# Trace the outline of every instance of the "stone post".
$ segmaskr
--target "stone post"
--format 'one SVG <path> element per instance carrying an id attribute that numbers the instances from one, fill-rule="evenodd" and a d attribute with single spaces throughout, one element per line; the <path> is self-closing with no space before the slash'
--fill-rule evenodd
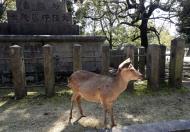
<path id="1" fill-rule="evenodd" d="M 73 48 L 73 72 L 79 70 L 83 69 L 82 68 L 81 55 L 81 45 L 77 44 L 75 44 Z"/>
<path id="2" fill-rule="evenodd" d="M 105 75 L 107 75 L 109 73 L 110 59 L 110 50 L 108 45 L 103 45 L 102 48 L 102 68 L 101 73 Z"/>
<path id="3" fill-rule="evenodd" d="M 162 45 L 160 45 L 160 82 L 165 82 L 165 62 L 166 58 L 165 60 L 166 56 L 166 46 Z"/>
<path id="4" fill-rule="evenodd" d="M 183 65 L 184 53 L 185 41 L 183 39 L 177 38 L 171 41 L 170 61 L 169 72 L 169 85 L 174 88 L 180 88 L 182 85 L 182 79 Z"/>
<path id="5" fill-rule="evenodd" d="M 147 74 L 148 84 L 148 88 L 155 90 L 158 90 L 160 87 L 160 46 L 158 45 L 150 45 L 148 46 L 147 55 Z"/>
<path id="6" fill-rule="evenodd" d="M 127 45 L 124 50 L 124 52 L 126 55 L 126 59 L 129 58 L 131 59 L 133 66 L 134 64 L 134 58 L 135 50 L 135 46 L 133 45 Z M 130 81 L 128 85 L 127 90 L 128 91 L 132 92 L 134 89 L 134 82 L 132 81 Z"/>
<path id="7" fill-rule="evenodd" d="M 14 88 L 15 94 L 15 99 L 20 99 L 26 96 L 27 94 L 26 84 L 25 75 L 25 67 L 24 60 L 23 51 L 21 47 L 17 45 L 15 45 L 10 47 L 10 60 L 11 68 L 13 79 Z"/>
<path id="8" fill-rule="evenodd" d="M 139 50 L 139 72 L 143 75 L 145 76 L 145 69 L 146 59 L 146 55 L 145 48 L 144 47 L 140 47 Z"/>
<path id="9" fill-rule="evenodd" d="M 43 46 L 43 50 L 44 64 L 44 70 L 45 86 L 45 93 L 47 97 L 50 97 L 54 95 L 55 93 L 55 86 L 54 88 L 55 84 L 54 66 L 53 53 L 53 47 L 51 45 L 47 44 Z"/>

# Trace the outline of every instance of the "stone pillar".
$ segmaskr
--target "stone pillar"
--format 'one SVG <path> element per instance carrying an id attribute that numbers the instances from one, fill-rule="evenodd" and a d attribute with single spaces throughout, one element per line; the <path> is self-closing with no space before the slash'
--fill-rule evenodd
<path id="1" fill-rule="evenodd" d="M 126 55 L 126 59 L 129 58 L 131 59 L 133 66 L 134 64 L 134 60 L 135 46 L 133 45 L 127 45 L 124 50 L 124 52 Z M 134 90 L 134 83 L 135 82 L 131 81 L 128 83 L 127 91 L 131 91 L 130 92 Z"/>
<path id="2" fill-rule="evenodd" d="M 24 60 L 23 51 L 21 47 L 17 45 L 15 45 L 10 47 L 10 60 L 11 68 L 13 79 L 14 88 L 15 94 L 15 99 L 20 99 L 26 96 L 27 94 L 26 84 L 25 75 L 25 67 Z"/>
<path id="3" fill-rule="evenodd" d="M 166 58 L 165 60 L 166 56 L 166 46 L 162 45 L 160 45 L 160 82 L 165 82 L 165 62 Z"/>
<path id="4" fill-rule="evenodd" d="M 110 59 L 110 50 L 108 45 L 103 45 L 102 48 L 102 68 L 101 73 L 105 75 L 107 75 L 109 73 Z"/>
<path id="5" fill-rule="evenodd" d="M 44 64 L 44 70 L 45 86 L 45 93 L 47 97 L 50 97 L 54 95 L 55 93 L 55 78 L 54 67 L 53 52 L 53 47 L 51 45 L 47 44 L 43 46 L 43 50 Z"/>
<path id="6" fill-rule="evenodd" d="M 148 88 L 155 90 L 158 90 L 160 87 L 160 46 L 158 45 L 150 45 L 148 46 L 147 55 L 147 74 L 148 84 Z"/>
<path id="7" fill-rule="evenodd" d="M 145 48 L 144 47 L 140 47 L 139 50 L 139 72 L 143 75 L 145 76 L 145 69 L 146 59 L 146 55 Z"/>
<path id="8" fill-rule="evenodd" d="M 183 64 L 184 55 L 185 41 L 183 39 L 177 38 L 171 41 L 170 61 L 169 72 L 169 83 L 171 87 L 176 88 L 180 88 L 182 85 L 182 80 Z"/>
<path id="9" fill-rule="evenodd" d="M 81 45 L 77 44 L 75 44 L 73 48 L 73 72 L 79 70 L 83 69 L 82 68 L 81 55 Z"/>

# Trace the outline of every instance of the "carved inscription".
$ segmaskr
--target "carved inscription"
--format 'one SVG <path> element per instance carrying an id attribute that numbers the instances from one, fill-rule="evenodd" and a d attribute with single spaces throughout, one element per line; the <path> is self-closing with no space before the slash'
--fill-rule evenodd
<path id="1" fill-rule="evenodd" d="M 46 23 L 50 21 L 50 16 L 48 14 L 44 14 L 43 16 L 42 14 L 42 22 L 45 22 Z"/>
<path id="2" fill-rule="evenodd" d="M 7 11 L 8 22 L 10 27 L 10 32 L 11 32 L 15 34 L 68 34 L 66 35 L 75 34 L 79 34 L 78 26 L 74 25 L 73 25 L 71 13 L 67 12 L 66 1 L 67 0 L 16 0 L 16 6 L 17 10 L 15 11 Z M 49 28 L 46 27 L 48 26 Z"/>
<path id="3" fill-rule="evenodd" d="M 9 22 L 10 21 L 18 21 L 18 15 L 15 13 L 10 12 L 8 15 Z"/>
<path id="4" fill-rule="evenodd" d="M 17 4 L 17 9 L 21 11 L 23 10 L 38 11 L 52 10 L 63 11 L 65 7 L 66 2 L 65 1 L 57 0 L 16 0 Z"/>
<path id="5" fill-rule="evenodd" d="M 52 9 L 59 10 L 61 6 L 60 7 L 61 4 L 57 2 L 58 3 L 53 3 L 52 5 Z"/>
<path id="6" fill-rule="evenodd" d="M 20 20 L 23 22 L 30 22 L 30 18 L 28 14 L 24 13 L 21 13 L 20 16 Z"/>
<path id="7" fill-rule="evenodd" d="M 52 15 L 52 22 L 59 22 L 60 20 L 60 19 L 59 15 Z"/>
<path id="8" fill-rule="evenodd" d="M 24 1 L 23 4 L 23 9 L 28 10 L 30 9 L 30 5 L 29 4 L 27 1 Z"/>
<path id="9" fill-rule="evenodd" d="M 39 14 L 37 13 L 33 13 L 32 16 L 32 22 L 35 23 L 36 23 L 40 21 L 39 16 Z"/>
<path id="10" fill-rule="evenodd" d="M 46 8 L 45 4 L 41 2 L 37 2 L 36 9 L 36 11 L 41 11 L 46 10 Z"/>
<path id="11" fill-rule="evenodd" d="M 65 12 L 65 14 L 63 11 L 65 7 L 66 1 L 66 0 L 27 0 L 16 0 L 17 4 L 17 9 L 19 10 L 15 12 L 10 15 L 7 16 L 10 17 L 11 22 L 32 23 L 65 23 L 72 24 L 72 19 L 71 14 Z"/>
<path id="12" fill-rule="evenodd" d="M 49 13 L 36 11 L 26 12 L 13 12 L 15 11 L 8 13 L 9 22 L 12 23 L 48 23 L 52 24 L 55 23 L 65 23 L 72 24 L 72 19 L 71 14 L 65 14 L 67 13 L 61 14 L 56 12 L 54 13 Z"/>

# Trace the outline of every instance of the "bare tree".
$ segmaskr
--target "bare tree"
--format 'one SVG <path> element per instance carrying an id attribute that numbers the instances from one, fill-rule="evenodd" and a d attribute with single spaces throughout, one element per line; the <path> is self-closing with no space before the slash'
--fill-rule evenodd
<path id="1" fill-rule="evenodd" d="M 100 28 L 103 34 L 104 35 L 105 35 L 110 47 L 111 50 L 114 44 L 114 40 L 113 42 L 114 36 L 113 38 L 114 31 L 119 25 L 119 20 L 117 14 L 119 14 L 121 10 L 122 11 L 120 3 L 116 3 L 111 1 L 94 0 L 90 0 L 83 4 L 84 5 L 80 8 L 82 9 L 78 11 L 83 14 L 82 17 L 89 20 L 96 21 L 96 25 L 95 28 Z M 81 12 L 79 11 L 83 10 L 83 12 Z"/>
<path id="2" fill-rule="evenodd" d="M 177 1 L 175 0 L 169 0 L 165 1 L 161 0 L 126 0 L 128 9 L 127 7 L 126 13 L 125 15 L 121 14 L 119 14 L 119 17 L 122 18 L 126 18 L 128 19 L 124 21 L 119 24 L 124 24 L 138 28 L 140 31 L 140 33 L 141 45 L 145 47 L 146 49 L 148 46 L 148 32 L 154 32 L 158 39 L 159 41 L 159 33 L 156 29 L 155 27 L 148 27 L 149 20 L 158 19 L 162 19 L 167 20 L 171 22 L 171 18 L 176 16 L 175 13 L 176 11 L 174 7 Z M 158 9 L 160 10 L 168 13 L 167 15 L 156 17 L 153 16 L 153 12 Z"/>
<path id="3" fill-rule="evenodd" d="M 133 40 L 140 38 L 141 40 L 141 45 L 147 48 L 148 44 L 148 34 L 149 32 L 153 32 L 157 37 L 159 42 L 160 42 L 160 38 L 159 37 L 160 33 L 156 28 L 152 26 L 152 27 L 148 26 L 150 20 L 158 20 L 156 19 L 172 22 L 170 18 L 176 17 L 176 9 L 175 11 L 177 0 L 108 0 L 102 0 L 104 1 L 97 0 L 100 5 L 101 10 L 95 15 L 91 15 L 87 14 L 86 18 L 89 18 L 95 21 L 99 21 L 101 25 L 102 31 L 106 34 L 107 30 L 105 30 L 105 24 L 103 24 L 103 23 L 106 17 L 106 19 L 110 29 L 112 29 L 112 28 L 115 23 L 118 25 L 123 25 L 123 24 L 137 28 L 140 30 L 140 36 L 138 36 Z M 161 16 L 155 16 L 153 15 L 155 10 L 160 10 L 164 12 L 165 12 L 165 14 Z M 111 44 L 111 37 L 112 31 L 113 30 L 109 30 L 110 36 L 108 40 Z M 92 1 L 94 0 L 90 0 L 88 1 Z"/>

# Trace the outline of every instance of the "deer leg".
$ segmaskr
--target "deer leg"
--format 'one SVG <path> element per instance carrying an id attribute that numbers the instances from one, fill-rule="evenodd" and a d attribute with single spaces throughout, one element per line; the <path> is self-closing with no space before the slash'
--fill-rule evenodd
<path id="1" fill-rule="evenodd" d="M 78 95 L 76 99 L 77 105 L 81 115 L 76 121 L 77 123 L 81 118 L 86 117 L 83 113 L 83 111 L 81 105 L 81 99 L 80 101 L 81 97 L 79 94 L 79 97 Z"/>
<path id="2" fill-rule="evenodd" d="M 107 123 L 107 109 L 104 109 L 104 127 L 106 127 Z"/>
<path id="3" fill-rule="evenodd" d="M 112 104 L 109 108 L 109 112 L 111 119 L 111 124 L 112 122 L 111 127 L 117 126 L 116 125 L 114 121 L 113 111 Z"/>
<path id="4" fill-rule="evenodd" d="M 81 105 L 81 99 L 80 101 L 81 97 L 82 96 L 78 96 L 76 100 L 77 101 L 77 105 L 80 112 L 81 116 L 84 116 L 83 111 Z"/>
<path id="5" fill-rule="evenodd" d="M 71 123 L 72 115 L 73 106 L 75 99 L 76 101 L 75 97 L 76 99 L 76 94 L 73 94 L 71 100 L 71 107 L 70 112 L 69 123 Z"/>
<path id="6" fill-rule="evenodd" d="M 107 111 L 108 113 L 107 107 L 105 102 L 103 102 L 105 101 L 101 102 L 103 106 L 104 114 L 104 127 L 107 127 Z"/>

